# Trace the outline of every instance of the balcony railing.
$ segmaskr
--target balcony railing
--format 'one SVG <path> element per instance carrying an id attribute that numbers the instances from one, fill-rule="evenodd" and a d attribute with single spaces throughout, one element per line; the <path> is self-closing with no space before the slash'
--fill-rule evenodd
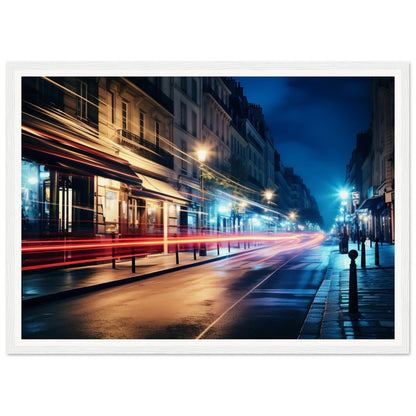
<path id="1" fill-rule="evenodd" d="M 131 150 L 135 153 L 145 158 L 155 162 L 168 168 L 173 169 L 173 155 L 159 145 L 151 142 L 124 129 L 118 129 L 117 134 L 119 143 L 125 147 Z"/>
<path id="2" fill-rule="evenodd" d="M 146 93 L 156 101 L 163 107 L 172 114 L 174 113 L 174 107 L 173 102 L 156 84 L 151 82 L 147 77 L 127 77 L 128 80 Z"/>

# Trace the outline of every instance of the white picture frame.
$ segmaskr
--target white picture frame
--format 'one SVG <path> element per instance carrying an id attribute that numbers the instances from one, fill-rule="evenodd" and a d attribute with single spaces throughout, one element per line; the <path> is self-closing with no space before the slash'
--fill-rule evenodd
<path id="1" fill-rule="evenodd" d="M 7 327 L 7 353 L 12 354 L 408 354 L 410 347 L 410 261 L 409 248 L 410 240 L 408 219 L 410 214 L 410 185 L 409 180 L 410 162 L 409 103 L 409 64 L 397 62 L 119 62 L 17 62 L 7 64 L 7 146 L 6 233 L 8 237 L 7 254 Z M 20 198 L 21 128 L 21 77 L 26 76 L 42 76 L 46 73 L 50 76 L 108 76 L 112 75 L 135 76 L 184 76 L 188 75 L 219 76 L 387 76 L 395 78 L 395 157 L 397 161 L 395 169 L 396 194 L 395 291 L 395 338 L 391 340 L 27 340 L 21 339 L 21 310 L 20 253 L 21 237 Z"/>

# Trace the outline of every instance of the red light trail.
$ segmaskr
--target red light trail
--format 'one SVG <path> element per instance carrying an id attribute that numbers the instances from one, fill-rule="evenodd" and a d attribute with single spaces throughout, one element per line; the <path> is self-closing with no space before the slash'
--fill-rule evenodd
<path id="1" fill-rule="evenodd" d="M 57 241 L 49 240 L 23 241 L 22 246 L 23 266 L 21 271 L 25 271 L 57 267 L 79 265 L 97 262 L 107 262 L 116 259 L 144 256 L 151 254 L 151 246 L 159 252 L 165 244 L 169 247 L 182 245 L 181 250 L 190 250 L 200 243 L 210 244 L 233 243 L 237 242 L 242 243 L 258 242 L 273 244 L 265 254 L 271 253 L 276 254 L 275 250 L 284 251 L 290 251 L 310 248 L 321 243 L 325 239 L 325 235 L 321 233 L 289 233 L 291 234 L 267 235 L 210 236 L 172 237 L 166 240 L 162 238 L 125 238 L 120 241 L 107 239 L 103 241 L 92 239 L 78 239 L 70 240 L 70 243 L 63 243 L 61 239 Z M 88 249 L 92 253 L 85 253 Z M 61 260 L 67 256 L 68 260 Z"/>

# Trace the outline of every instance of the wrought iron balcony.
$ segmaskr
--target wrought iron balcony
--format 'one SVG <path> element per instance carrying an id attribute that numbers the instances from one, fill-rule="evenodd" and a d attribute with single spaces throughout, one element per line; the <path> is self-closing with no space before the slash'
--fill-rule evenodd
<path id="1" fill-rule="evenodd" d="M 119 144 L 120 144 L 129 149 L 135 153 L 145 158 L 155 162 L 168 168 L 173 169 L 173 155 L 159 145 L 151 142 L 134 134 L 127 130 L 123 129 L 118 129 L 117 133 Z"/>

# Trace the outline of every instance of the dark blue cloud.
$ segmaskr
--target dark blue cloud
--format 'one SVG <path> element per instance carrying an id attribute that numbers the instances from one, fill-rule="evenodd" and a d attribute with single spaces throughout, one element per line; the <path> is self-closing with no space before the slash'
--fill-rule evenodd
<path id="1" fill-rule="evenodd" d="M 266 120 L 273 134 L 276 149 L 281 153 L 284 166 L 293 166 L 316 198 L 326 225 L 330 226 L 337 213 L 338 204 L 334 203 L 336 190 L 341 187 L 345 179 L 345 170 L 356 143 L 356 134 L 368 130 L 371 120 L 371 77 L 280 77 L 276 78 L 264 77 L 235 78 L 240 82 L 249 101 L 262 106 Z"/>

